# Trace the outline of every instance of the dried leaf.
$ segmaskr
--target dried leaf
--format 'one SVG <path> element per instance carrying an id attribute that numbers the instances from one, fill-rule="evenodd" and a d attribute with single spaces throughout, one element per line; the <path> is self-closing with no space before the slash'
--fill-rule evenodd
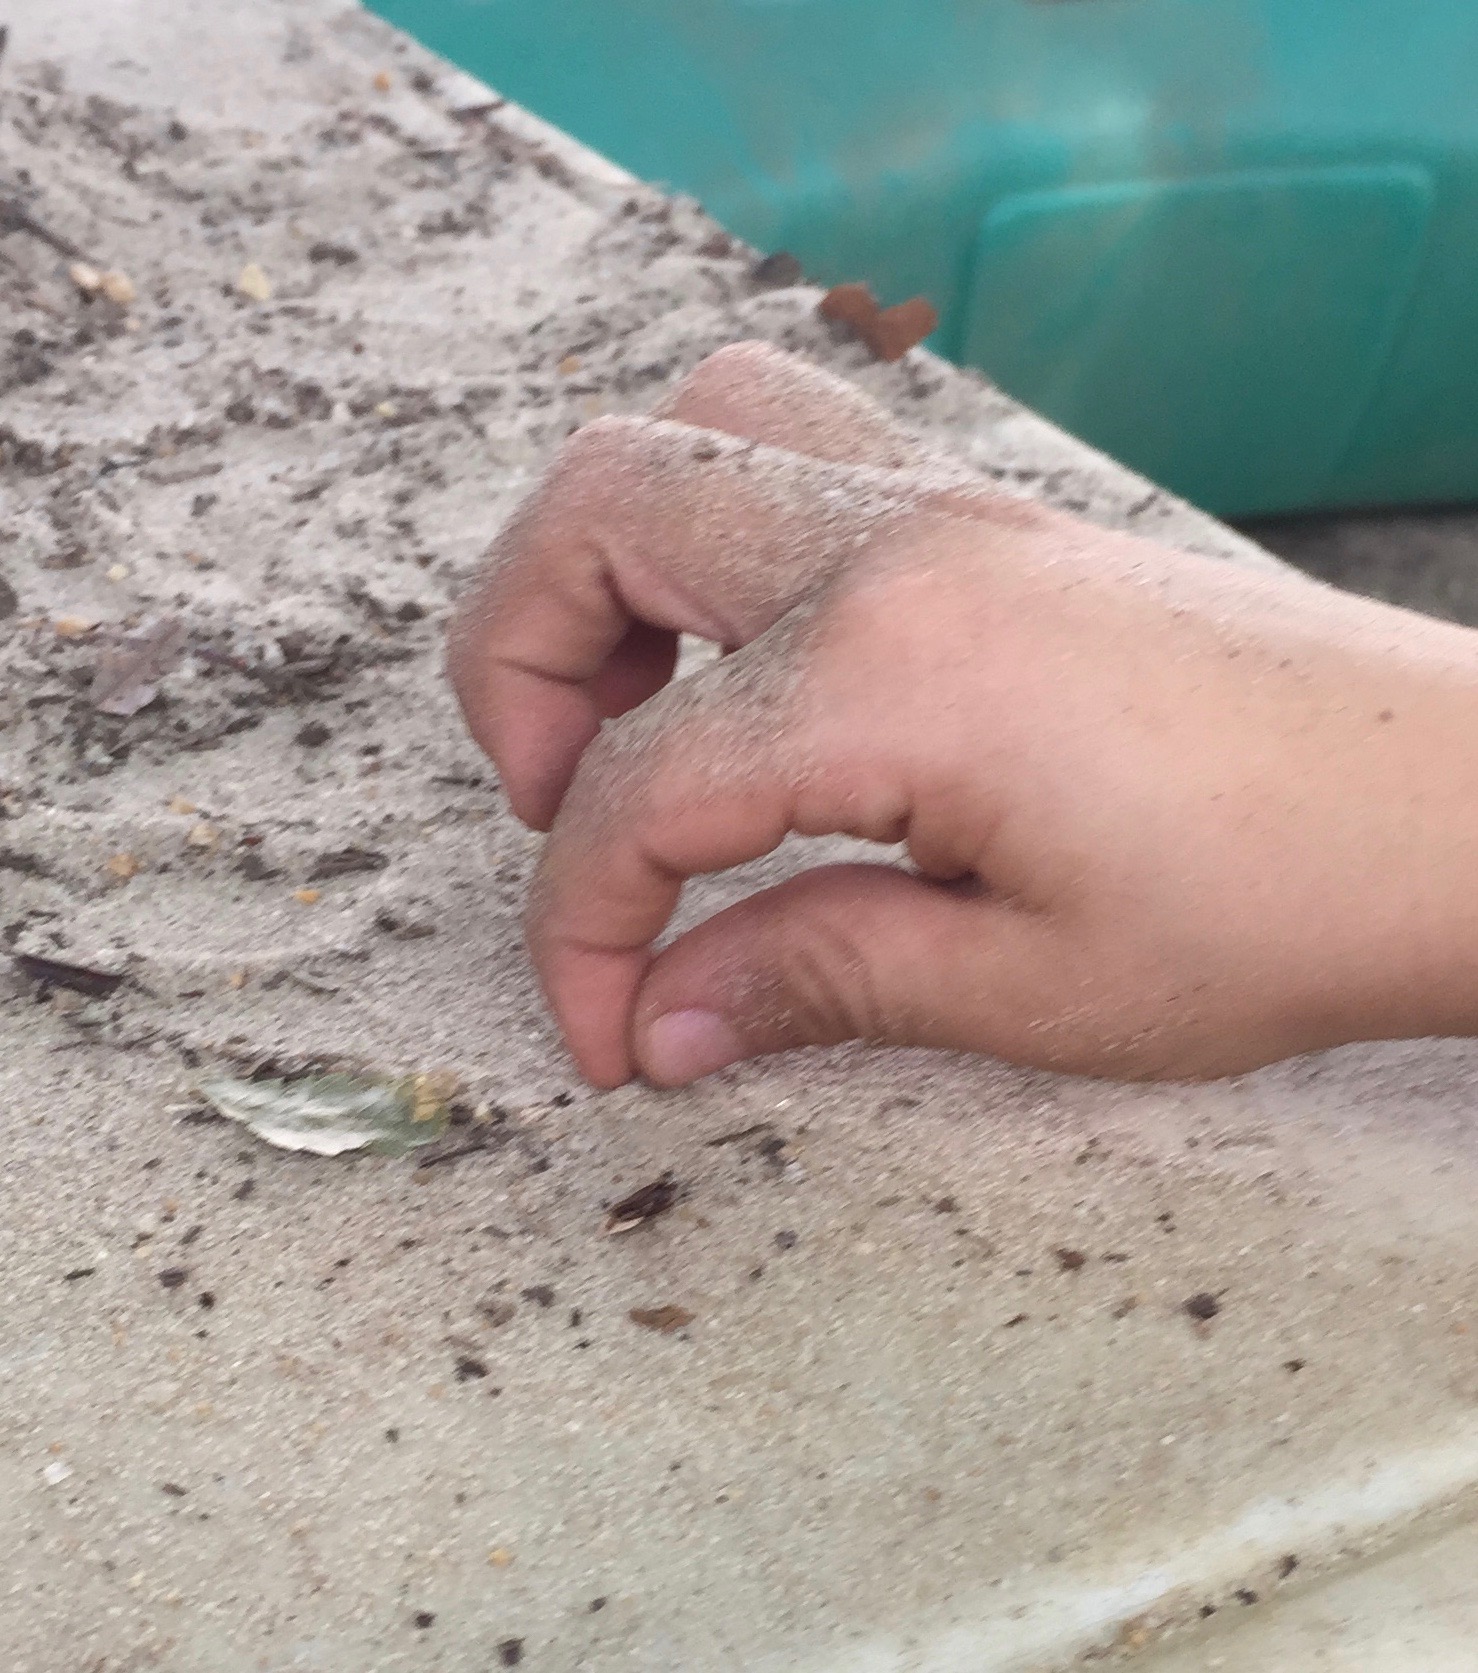
<path id="1" fill-rule="evenodd" d="M 644 1328 L 665 1334 L 674 1333 L 693 1321 L 695 1315 L 689 1310 L 678 1305 L 669 1303 L 655 1308 L 632 1308 L 628 1314 L 632 1321 Z"/>
<path id="2" fill-rule="evenodd" d="M 437 1075 L 421 1075 L 400 1079 L 332 1074 L 291 1081 L 275 1080 L 247 1081 L 225 1076 L 211 1076 L 199 1083 L 199 1092 L 223 1115 L 242 1124 L 266 1142 L 282 1149 L 331 1156 L 367 1150 L 394 1157 L 431 1142 L 445 1131 L 450 1114 Z"/>
<path id="3" fill-rule="evenodd" d="M 321 890 L 306 887 L 293 890 L 293 898 L 301 904 L 308 906 L 316 904 L 321 898 Z"/>
<path id="4" fill-rule="evenodd" d="M 188 832 L 185 840 L 190 846 L 213 852 L 219 845 L 221 834 L 219 829 L 205 821 L 201 821 L 192 826 Z"/>
<path id="5" fill-rule="evenodd" d="M 411 1121 L 417 1124 L 438 1120 L 445 1126 L 448 1106 L 461 1090 L 461 1079 L 451 1071 L 434 1071 L 415 1075 L 408 1084 L 411 1107 Z"/>
<path id="6" fill-rule="evenodd" d="M 92 633 L 99 624 L 96 618 L 73 615 L 66 615 L 54 619 L 53 628 L 58 637 L 68 639 L 82 638 Z"/>
<path id="7" fill-rule="evenodd" d="M 129 881 L 141 871 L 142 865 L 134 854 L 127 852 L 121 852 L 112 856 L 105 864 L 105 869 L 110 875 L 123 881 Z"/>
<path id="8" fill-rule="evenodd" d="M 178 664 L 186 644 L 186 628 L 179 617 L 163 617 L 149 622 L 99 654 L 89 695 L 91 703 L 102 713 L 124 717 L 137 713 L 153 701 L 158 693 L 158 681 Z M 61 621 L 56 624 L 58 633 L 65 632 Z"/>

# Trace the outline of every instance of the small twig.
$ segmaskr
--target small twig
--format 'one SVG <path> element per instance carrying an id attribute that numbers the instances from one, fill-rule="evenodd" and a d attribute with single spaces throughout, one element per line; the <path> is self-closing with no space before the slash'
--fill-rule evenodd
<path id="1" fill-rule="evenodd" d="M 16 197 L 0 197 L 0 235 L 13 232 L 27 233 L 70 260 L 85 260 L 84 252 L 69 240 L 51 230 L 35 219 Z"/>
<path id="2" fill-rule="evenodd" d="M 485 1152 L 489 1147 L 487 1139 L 483 1139 L 454 1148 L 423 1155 L 417 1161 L 417 1170 L 426 1169 L 439 1164 L 460 1159 Z"/>
<path id="3" fill-rule="evenodd" d="M 706 1148 L 717 1148 L 770 1134 L 774 1131 L 773 1122 L 761 1121 L 745 1128 L 729 1132 L 703 1142 Z"/>

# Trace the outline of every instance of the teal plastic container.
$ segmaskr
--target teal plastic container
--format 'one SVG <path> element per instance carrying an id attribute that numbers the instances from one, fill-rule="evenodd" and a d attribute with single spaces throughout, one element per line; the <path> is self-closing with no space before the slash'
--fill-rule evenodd
<path id="1" fill-rule="evenodd" d="M 374 0 L 375 9 L 486 81 L 642 176 L 695 195 L 725 224 L 764 250 L 789 249 L 824 281 L 867 278 L 886 302 L 925 292 L 941 310 L 936 350 L 982 371 L 1066 428 L 1220 515 L 1478 497 L 1478 0 Z"/>

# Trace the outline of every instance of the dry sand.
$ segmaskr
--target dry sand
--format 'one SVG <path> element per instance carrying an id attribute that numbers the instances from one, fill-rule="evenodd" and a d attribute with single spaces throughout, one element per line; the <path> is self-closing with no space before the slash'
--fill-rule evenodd
<path id="1" fill-rule="evenodd" d="M 926 436 L 1012 488 L 1178 544 L 1263 563 L 1255 549 L 923 354 L 886 369 L 816 319 L 814 291 L 768 288 L 698 208 L 622 182 L 508 110 L 453 116 L 458 90 L 433 61 L 352 10 L 325 3 L 18 4 L 0 82 L 0 190 L 19 190 L 31 220 L 133 284 L 131 305 L 80 296 L 57 249 L 25 229 L 0 235 L 0 889 L 7 948 L 125 972 L 102 1001 L 0 974 L 4 1148 L 0 1639 L 14 1673 L 381 1668 L 671 1669 L 1037 1667 L 1283 1584 L 1281 1538 L 1208 1550 L 1192 1581 L 1086 1603 L 1113 1571 L 1195 1548 L 1267 1494 L 1359 1483 L 1367 1462 L 1440 1449 L 1452 1466 L 1408 1510 L 1466 1488 L 1477 1398 L 1470 1044 L 1372 1047 L 1202 1090 L 1109 1088 L 920 1054 L 832 1052 L 756 1065 L 684 1094 L 590 1094 L 575 1080 L 530 983 L 517 926 L 534 848 L 458 724 L 439 672 L 443 619 L 492 532 L 570 428 L 596 413 L 645 409 L 709 349 L 751 335 L 804 351 L 856 380 Z M 388 1070 L 451 1069 L 498 1115 L 473 1154 L 438 1165 L 289 1158 L 203 1116 L 190 1088 L 200 1065 L 346 1059 Z M 142 713 L 110 719 L 87 701 L 93 665 L 118 630 L 164 612 L 184 619 L 191 652 Z M 604 1237 L 602 1205 L 670 1168 L 684 1187 L 675 1212 L 623 1238 Z M 1363 1542 L 1359 1516 L 1310 1532 L 1299 1576 Z M 638 1327 L 628 1310 L 675 1305 L 694 1317 L 672 1336 Z M 699 913 L 796 857 L 694 891 Z M 1222 1310 L 1198 1325 L 1181 1304 L 1204 1290 Z M 270 281 L 269 301 L 242 294 L 248 263 Z"/>

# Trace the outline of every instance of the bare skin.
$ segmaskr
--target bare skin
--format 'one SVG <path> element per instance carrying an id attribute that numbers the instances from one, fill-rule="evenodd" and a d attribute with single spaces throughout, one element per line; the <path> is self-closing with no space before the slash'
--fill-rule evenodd
<path id="1" fill-rule="evenodd" d="M 528 947 L 579 1068 L 595 1085 L 683 1084 L 746 1056 L 849 1039 L 980 1051 L 1016 1062 L 1124 1079 L 1212 1077 L 1355 1039 L 1472 1032 L 1478 1025 L 1478 635 L 1292 577 L 1261 575 L 1103 530 L 1000 494 L 925 451 L 852 388 L 760 344 L 724 349 L 691 374 L 659 419 L 605 419 L 579 432 L 507 530 L 453 630 L 449 669 L 473 735 L 496 763 L 516 813 L 549 835 L 527 914 Z M 911 864 L 821 866 L 740 902 L 654 953 L 685 880 L 767 854 L 790 832 L 905 844 Z M 682 682 L 670 681 L 680 631 L 718 641 L 732 653 Z"/>

